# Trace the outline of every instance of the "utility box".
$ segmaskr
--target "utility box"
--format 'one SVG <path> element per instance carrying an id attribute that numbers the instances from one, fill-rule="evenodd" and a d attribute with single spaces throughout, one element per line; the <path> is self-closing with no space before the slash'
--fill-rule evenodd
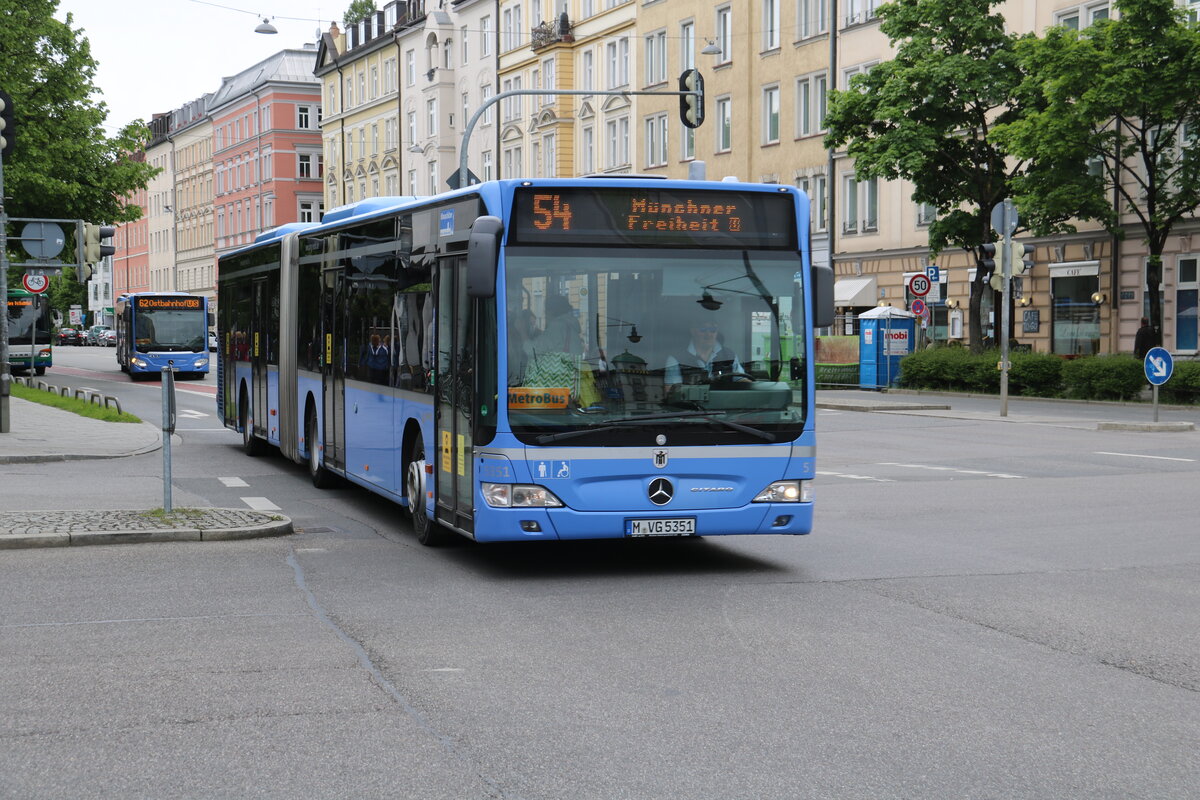
<path id="1" fill-rule="evenodd" d="M 916 336 L 916 315 L 902 309 L 886 306 L 878 307 L 859 315 L 860 335 L 860 388 L 875 389 L 896 385 L 899 379 L 901 359 L 914 351 Z"/>

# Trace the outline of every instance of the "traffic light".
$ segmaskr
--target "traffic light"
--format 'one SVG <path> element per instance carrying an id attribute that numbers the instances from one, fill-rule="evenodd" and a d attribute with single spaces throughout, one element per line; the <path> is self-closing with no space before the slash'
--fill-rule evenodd
<path id="1" fill-rule="evenodd" d="M 77 271 L 78 280 L 82 283 L 87 281 L 98 263 L 105 257 L 115 254 L 115 246 L 103 243 L 103 240 L 110 240 L 115 234 L 115 227 L 89 223 L 83 223 L 84 237 L 81 262 Z"/>
<path id="2" fill-rule="evenodd" d="M 684 71 L 679 78 L 679 91 L 688 93 L 680 95 L 680 120 L 686 127 L 694 129 L 700 126 L 704 120 L 705 109 L 704 96 L 704 81 L 699 71 L 693 68 Z"/>
<path id="3" fill-rule="evenodd" d="M 995 243 L 985 243 L 979 246 L 977 254 L 978 263 L 978 267 L 982 275 L 986 277 L 995 271 L 996 266 L 997 246 Z"/>
<path id="4" fill-rule="evenodd" d="M 15 129 L 12 96 L 0 89 L 0 158 L 9 158 L 15 138 Z"/>
<path id="5" fill-rule="evenodd" d="M 1036 248 L 1032 245 L 1026 244 L 1013 240 L 1009 245 L 1010 260 L 1011 270 L 1013 275 L 1020 275 L 1033 268 L 1033 263 L 1032 256 Z"/>
<path id="6" fill-rule="evenodd" d="M 95 264 L 104 258 L 115 254 L 115 247 L 110 244 L 103 244 L 102 240 L 111 239 L 115 234 L 115 226 L 106 226 L 90 223 L 84 223 L 84 262 Z"/>

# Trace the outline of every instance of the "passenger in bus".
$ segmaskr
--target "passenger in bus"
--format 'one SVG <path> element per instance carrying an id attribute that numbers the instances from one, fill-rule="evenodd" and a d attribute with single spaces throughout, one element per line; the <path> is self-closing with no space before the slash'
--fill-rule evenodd
<path id="1" fill-rule="evenodd" d="M 549 295 L 546 300 L 546 322 L 543 330 L 536 340 L 535 349 L 541 352 L 559 352 L 574 356 L 582 355 L 583 349 L 579 323 L 569 299 L 562 295 Z"/>
<path id="2" fill-rule="evenodd" d="M 704 383 L 723 375 L 734 375 L 734 381 L 750 381 L 744 374 L 744 369 L 736 354 L 724 345 L 716 320 L 700 318 L 693 321 L 690 327 L 690 340 L 685 349 L 667 356 L 663 379 L 670 393 L 672 388 L 684 384 Z"/>
<path id="3" fill-rule="evenodd" d="M 529 309 L 521 309 L 510 316 L 508 355 L 509 367 L 509 385 L 517 386 L 522 385 L 533 351 L 534 343 L 538 334 L 535 314 Z"/>
<path id="4" fill-rule="evenodd" d="M 370 382 L 384 385 L 388 384 L 390 357 L 389 349 L 382 341 L 380 335 L 376 333 L 371 335 L 368 347 L 363 355 L 362 361 L 367 369 L 367 378 Z"/>

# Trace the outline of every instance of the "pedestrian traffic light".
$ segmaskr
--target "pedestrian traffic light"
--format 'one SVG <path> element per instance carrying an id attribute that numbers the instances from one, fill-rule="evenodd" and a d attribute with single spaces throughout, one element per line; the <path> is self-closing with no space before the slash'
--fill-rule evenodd
<path id="1" fill-rule="evenodd" d="M 699 71 L 693 68 L 684 71 L 679 78 L 680 101 L 680 120 L 686 127 L 694 129 L 699 127 L 703 123 L 705 110 L 704 95 L 704 81 Z"/>
<path id="2" fill-rule="evenodd" d="M 1032 245 L 1026 244 L 1013 240 L 1009 245 L 1010 260 L 1011 270 L 1013 275 L 1020 275 L 1033 268 L 1033 263 L 1032 256 L 1036 248 Z"/>
<path id="3" fill-rule="evenodd" d="M 12 96 L 0 89 L 0 158 L 9 158 L 15 138 L 15 128 Z"/>

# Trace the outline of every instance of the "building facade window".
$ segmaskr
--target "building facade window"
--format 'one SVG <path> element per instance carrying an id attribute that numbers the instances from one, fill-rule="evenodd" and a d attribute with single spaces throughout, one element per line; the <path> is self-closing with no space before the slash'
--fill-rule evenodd
<path id="1" fill-rule="evenodd" d="M 764 50 L 771 50 L 780 48 L 780 0 L 762 0 L 762 24 L 763 40 L 762 45 Z"/>
<path id="2" fill-rule="evenodd" d="M 667 73 L 666 31 L 656 31 L 644 37 L 645 84 L 651 86 L 666 82 Z"/>
<path id="3" fill-rule="evenodd" d="M 1198 293 L 1200 293 L 1200 276 L 1198 272 L 1199 256 L 1192 254 L 1180 256 L 1177 262 L 1175 351 L 1194 353 L 1198 350 L 1198 311 Z"/>
<path id="4" fill-rule="evenodd" d="M 645 120 L 646 167 L 652 167 L 665 166 L 668 160 L 667 141 L 668 117 L 665 113 L 652 116 Z"/>
<path id="5" fill-rule="evenodd" d="M 716 100 L 716 152 L 726 152 L 730 150 L 732 145 L 731 106 L 731 97 L 723 97 Z"/>
<path id="6" fill-rule="evenodd" d="M 717 64 L 728 64 L 732 59 L 732 9 L 728 5 L 716 9 L 716 38 L 715 42 L 721 51 L 717 58 Z"/>
<path id="7" fill-rule="evenodd" d="M 797 39 L 805 39 L 824 34 L 828 31 L 829 0 L 798 0 L 797 13 Z"/>
<path id="8" fill-rule="evenodd" d="M 780 93 L 778 85 L 764 88 L 762 96 L 762 119 L 763 144 L 775 144 L 779 142 L 780 136 Z"/>

